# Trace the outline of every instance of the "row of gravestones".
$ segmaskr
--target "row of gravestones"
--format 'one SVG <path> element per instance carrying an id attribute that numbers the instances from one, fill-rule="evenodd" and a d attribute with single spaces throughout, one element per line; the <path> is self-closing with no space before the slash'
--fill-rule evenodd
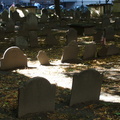
<path id="1" fill-rule="evenodd" d="M 27 56 L 25 55 L 24 54 L 19 47 L 15 46 L 8 48 L 4 53 L 2 58 L 0 60 L 0 68 L 1 70 L 5 70 L 17 68 L 22 68 L 23 66 L 23 68 L 27 67 Z M 61 58 L 61 62 L 64 63 L 80 63 L 81 59 L 80 58 L 78 59 L 79 50 L 78 45 L 76 41 L 72 41 L 67 45 L 69 46 L 65 46 L 64 49 L 63 54 Z M 112 45 L 108 47 L 104 46 L 97 52 L 98 57 L 105 57 L 107 56 L 120 54 L 120 48 L 117 47 L 113 45 Z M 97 49 L 95 44 L 88 44 L 90 45 L 86 45 L 85 48 L 82 59 L 85 60 L 90 59 L 94 59 L 96 57 L 96 53 Z M 45 51 L 40 50 L 38 53 L 37 58 L 41 64 L 42 65 L 50 65 L 48 56 L 47 55 L 45 52 Z"/>
<path id="2" fill-rule="evenodd" d="M 120 53 L 120 48 L 115 46 L 116 45 L 105 46 L 103 45 L 101 49 L 97 51 L 97 47 L 96 44 L 87 44 L 89 45 L 85 45 L 85 46 L 82 58 L 83 60 L 94 59 L 97 57 L 105 57 L 113 55 L 119 55 Z M 80 58 L 78 58 L 79 53 L 79 49 L 78 45 L 76 41 L 71 41 L 68 45 L 64 47 L 64 49 L 61 61 L 61 62 L 65 63 L 63 62 L 70 63 L 80 63 Z"/>
<path id="3" fill-rule="evenodd" d="M 18 94 L 18 117 L 22 117 L 30 113 L 36 113 L 54 111 L 55 109 L 55 102 L 56 86 L 50 83 L 47 79 L 40 77 L 35 77 L 31 79 L 30 79 L 26 84 L 19 89 Z M 74 74 L 73 79 L 72 89 L 71 93 L 70 106 L 81 103 L 91 101 L 98 101 L 99 99 L 101 88 L 102 81 L 104 76 L 97 71 L 93 69 L 89 69 L 87 70 L 86 70 L 76 74 Z"/>

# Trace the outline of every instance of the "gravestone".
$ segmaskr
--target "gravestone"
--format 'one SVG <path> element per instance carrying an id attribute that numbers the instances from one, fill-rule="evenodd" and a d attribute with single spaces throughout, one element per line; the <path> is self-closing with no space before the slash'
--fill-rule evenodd
<path id="1" fill-rule="evenodd" d="M 41 65 L 50 65 L 48 56 L 47 55 L 45 51 L 40 50 L 38 53 L 37 58 L 39 61 Z"/>
<path id="2" fill-rule="evenodd" d="M 88 28 L 90 27 L 86 28 L 84 28 L 84 35 L 90 35 L 88 36 L 93 35 L 95 34 L 95 28 L 93 27 Z"/>
<path id="3" fill-rule="evenodd" d="M 83 53 L 83 59 L 92 59 L 96 57 L 96 45 L 94 44 L 89 44 L 85 46 L 85 49 Z"/>
<path id="4" fill-rule="evenodd" d="M 23 68 L 27 67 L 27 59 L 26 55 L 24 55 L 23 51 L 21 51 L 19 47 L 15 46 L 11 46 L 13 47 L 9 47 L 4 53 L 3 56 L 0 60 L 0 69 L 2 70 L 6 70 L 18 68 Z"/>
<path id="5" fill-rule="evenodd" d="M 38 30 L 38 22 L 37 18 L 34 13 L 29 13 L 26 17 L 26 27 L 27 25 L 26 29 L 30 31 L 30 30 L 33 31 Z"/>
<path id="6" fill-rule="evenodd" d="M 11 17 L 14 22 L 17 23 L 15 22 L 20 21 L 20 16 L 18 12 L 16 11 L 13 12 Z"/>
<path id="7" fill-rule="evenodd" d="M 103 35 L 103 31 L 100 29 L 98 30 L 97 30 L 95 34 L 93 36 L 93 40 L 97 43 L 101 43 L 101 39 Z"/>
<path id="8" fill-rule="evenodd" d="M 15 28 L 15 24 L 13 20 L 9 18 L 7 22 L 6 23 L 5 32 L 10 33 L 14 32 Z"/>
<path id="9" fill-rule="evenodd" d="M 28 39 L 29 37 L 30 46 L 33 47 L 37 47 L 38 45 L 38 36 L 37 31 L 29 31 L 29 35 Z"/>
<path id="10" fill-rule="evenodd" d="M 51 84 L 50 83 L 47 79 L 40 77 L 35 77 L 33 78 L 28 81 L 27 81 L 26 85 L 25 85 L 19 89 L 18 95 L 19 95 L 18 112 L 18 117 L 22 117 L 27 114 L 32 113 L 30 114 L 34 113 L 47 112 L 54 111 L 55 109 L 55 94 L 56 86 Z"/>
<path id="11" fill-rule="evenodd" d="M 114 24 L 114 29 L 119 30 L 120 28 L 120 18 L 116 18 Z"/>
<path id="12" fill-rule="evenodd" d="M 74 74 L 73 78 L 72 91 L 70 103 L 70 106 L 72 106 L 72 105 L 81 103 L 86 102 L 95 101 L 99 100 L 100 93 L 101 89 L 102 79 L 103 79 L 101 74 L 97 71 L 93 69 L 89 69 L 84 71 L 83 71 L 79 73 Z"/>
<path id="13" fill-rule="evenodd" d="M 58 39 L 56 39 L 55 35 L 50 31 L 51 32 L 47 33 L 47 35 L 45 39 L 45 44 L 49 46 L 52 46 L 60 44 L 59 43 Z"/>
<path id="14" fill-rule="evenodd" d="M 41 15 L 40 22 L 44 23 L 48 21 L 48 15 L 44 13 Z"/>
<path id="15" fill-rule="evenodd" d="M 16 39 L 16 46 L 17 46 L 22 49 L 23 47 L 23 49 L 28 48 L 29 45 L 26 37 L 21 36 L 17 36 Z"/>
<path id="16" fill-rule="evenodd" d="M 70 28 L 66 34 L 66 42 L 67 44 L 71 42 L 72 40 L 76 40 L 77 42 L 77 32 L 74 28 Z"/>
<path id="17" fill-rule="evenodd" d="M 120 48 L 115 46 L 116 45 L 110 45 L 108 48 L 107 53 L 108 57 L 110 55 L 116 55 L 120 54 Z"/>
<path id="18" fill-rule="evenodd" d="M 63 54 L 61 58 L 61 62 L 64 63 L 79 63 L 80 61 L 78 58 L 78 54 L 79 50 L 78 45 L 76 41 L 72 41 L 67 45 L 69 46 L 65 46 L 64 49 Z"/>
<path id="19" fill-rule="evenodd" d="M 111 41 L 109 40 L 113 41 L 114 39 L 115 32 L 113 27 L 111 26 L 107 26 L 105 29 L 105 36 L 107 41 Z"/>
<path id="20" fill-rule="evenodd" d="M 107 55 L 108 48 L 106 46 L 102 46 L 102 48 L 97 52 L 97 56 L 100 57 L 106 57 Z"/>
<path id="21" fill-rule="evenodd" d="M 8 20 L 8 14 L 9 14 L 7 10 L 5 8 L 4 10 L 1 14 L 1 17 L 3 22 L 7 22 Z"/>
<path id="22" fill-rule="evenodd" d="M 109 26 L 110 24 L 110 19 L 106 14 L 104 17 L 103 15 L 102 22 L 102 27 L 105 28 Z"/>

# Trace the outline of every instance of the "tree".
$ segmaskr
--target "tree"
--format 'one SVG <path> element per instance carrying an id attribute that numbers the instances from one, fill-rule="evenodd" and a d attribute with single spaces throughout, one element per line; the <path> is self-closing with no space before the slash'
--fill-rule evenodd
<path id="1" fill-rule="evenodd" d="M 109 1 L 110 0 L 106 0 L 106 5 Z"/>
<path id="2" fill-rule="evenodd" d="M 60 0 L 54 0 L 55 8 L 56 13 L 59 17 L 60 18 L 61 18 L 60 13 Z"/>

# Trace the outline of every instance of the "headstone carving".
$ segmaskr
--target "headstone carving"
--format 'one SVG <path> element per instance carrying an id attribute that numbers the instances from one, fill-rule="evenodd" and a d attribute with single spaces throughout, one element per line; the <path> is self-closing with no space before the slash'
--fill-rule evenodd
<path id="1" fill-rule="evenodd" d="M 76 74 L 74 74 L 73 78 L 72 93 L 70 102 L 70 106 L 73 106 L 71 105 L 82 103 L 82 102 L 95 101 L 99 100 L 100 93 L 101 89 L 101 87 L 103 76 L 97 71 L 93 69 L 90 69 L 86 70 Z"/>
<path id="2" fill-rule="evenodd" d="M 38 53 L 37 58 L 39 61 L 41 65 L 50 65 L 48 56 L 47 55 L 45 51 L 40 50 Z"/>
<path id="3" fill-rule="evenodd" d="M 14 47 L 10 47 L 4 52 L 3 56 L 0 60 L 0 69 L 2 70 L 6 70 L 18 68 L 22 68 L 25 67 L 23 68 L 27 67 L 27 59 L 26 55 L 23 54 L 23 50 L 22 52 L 19 47 L 13 46 Z"/>
<path id="4" fill-rule="evenodd" d="M 19 100 L 18 113 L 18 117 L 22 117 L 27 114 L 32 113 L 30 114 L 34 113 L 47 112 L 54 111 L 55 109 L 55 93 L 56 87 L 55 85 L 51 85 L 49 81 L 47 79 L 40 77 L 35 77 L 33 78 L 28 81 L 27 81 L 26 85 L 25 85 L 19 89 Z"/>

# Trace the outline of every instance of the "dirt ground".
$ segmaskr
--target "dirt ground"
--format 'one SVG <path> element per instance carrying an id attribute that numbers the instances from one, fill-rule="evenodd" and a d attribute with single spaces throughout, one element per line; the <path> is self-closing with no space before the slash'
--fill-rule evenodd
<path id="1" fill-rule="evenodd" d="M 109 57 L 83 61 L 83 60 L 78 64 L 61 63 L 61 57 L 63 49 L 64 45 L 66 44 L 62 44 L 59 46 L 50 47 L 46 47 L 43 44 L 38 47 L 34 48 L 29 48 L 25 50 L 23 50 L 26 55 L 27 55 L 28 59 L 28 67 L 24 69 L 20 69 L 5 71 L 0 71 L 0 119 L 3 120 L 59 120 L 119 120 L 120 118 L 120 55 L 109 56 Z M 55 112 L 39 113 L 26 115 L 24 118 L 17 118 L 18 110 L 18 88 L 23 85 L 31 78 L 35 77 L 38 76 L 43 77 L 50 81 L 51 84 L 56 84 L 57 88 L 56 90 L 55 107 Z M 71 93 L 73 74 L 77 73 L 90 68 L 93 68 L 97 70 L 102 74 L 104 75 L 104 79 L 102 83 L 101 93 L 100 97 L 100 101 L 94 102 L 81 103 L 77 105 L 70 107 L 69 105 Z M 47 54 L 50 59 L 50 65 L 48 66 L 40 65 L 40 64 L 36 57 L 39 50 L 41 50 L 41 49 L 46 51 Z M 2 57 L 3 52 L 9 47 L 14 45 L 14 41 L 13 40 L 9 41 L 7 40 L 1 42 L 0 56 Z M 84 45 L 92 41 L 88 38 L 82 38 L 81 36 L 80 41 L 81 50 L 82 52 L 84 48 Z M 120 46 L 120 38 L 117 38 L 117 42 L 113 43 L 106 43 L 109 44 L 117 44 L 117 46 Z M 81 57 L 81 51 L 79 58 Z M 42 43 L 41 41 L 40 44 Z"/>

